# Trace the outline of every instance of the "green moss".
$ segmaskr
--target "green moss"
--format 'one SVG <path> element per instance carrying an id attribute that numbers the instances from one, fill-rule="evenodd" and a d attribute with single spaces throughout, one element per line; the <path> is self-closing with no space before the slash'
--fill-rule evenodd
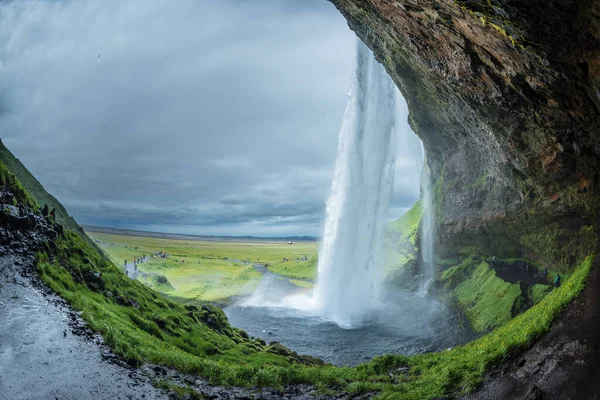
<path id="1" fill-rule="evenodd" d="M 450 267 L 443 271 L 440 276 L 440 280 L 444 285 L 448 289 L 453 289 L 457 286 L 462 282 L 468 279 L 470 275 L 475 268 L 477 264 L 472 257 L 467 257 L 459 264 Z"/>
<path id="2" fill-rule="evenodd" d="M 504 324 L 512 318 L 515 305 L 521 296 L 521 290 L 519 284 L 511 284 L 499 278 L 486 262 L 481 262 L 469 277 L 458 285 L 454 291 L 454 295 L 458 304 L 464 311 L 471 324 L 474 331 L 481 332 L 491 330 Z"/>

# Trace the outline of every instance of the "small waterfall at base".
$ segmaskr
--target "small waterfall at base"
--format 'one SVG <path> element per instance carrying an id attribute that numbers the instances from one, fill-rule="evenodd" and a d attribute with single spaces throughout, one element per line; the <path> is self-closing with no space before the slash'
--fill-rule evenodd
<path id="1" fill-rule="evenodd" d="M 425 296 L 429 290 L 435 278 L 434 239 L 434 212 L 432 204 L 431 187 L 429 169 L 426 158 L 423 167 L 421 182 L 421 187 L 423 207 L 423 213 L 420 226 L 421 276 L 417 294 L 421 296 Z"/>
<path id="2" fill-rule="evenodd" d="M 361 324 L 370 310 L 378 305 L 378 295 L 382 279 L 380 256 L 384 232 L 387 224 L 386 217 L 394 179 L 396 117 L 402 113 L 398 110 L 397 89 L 384 69 L 375 59 L 371 51 L 362 42 L 358 41 L 356 69 L 339 136 L 338 151 L 331 191 L 326 207 L 326 217 L 318 267 L 318 279 L 314 292 L 314 305 L 324 315 L 343 327 L 353 327 Z"/>

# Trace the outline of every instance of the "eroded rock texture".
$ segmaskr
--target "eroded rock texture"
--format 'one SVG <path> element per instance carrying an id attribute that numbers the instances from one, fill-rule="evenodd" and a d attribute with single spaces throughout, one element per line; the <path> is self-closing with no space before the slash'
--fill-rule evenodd
<path id="1" fill-rule="evenodd" d="M 440 247 L 443 252 L 452 253 L 475 249 L 491 254 L 531 257 L 564 270 L 594 249 L 597 242 L 598 201 L 600 141 L 600 1 L 504 0 L 442 1 L 424 0 L 331 0 L 347 19 L 350 27 L 376 54 L 403 93 L 409 105 L 411 126 L 424 142 L 436 188 Z"/>

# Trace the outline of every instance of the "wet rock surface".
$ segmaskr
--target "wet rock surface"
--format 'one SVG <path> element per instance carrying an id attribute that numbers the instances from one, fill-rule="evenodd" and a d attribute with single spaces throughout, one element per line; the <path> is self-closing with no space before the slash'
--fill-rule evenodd
<path id="1" fill-rule="evenodd" d="M 12 400 L 53 399 L 159 399 L 168 398 L 167 394 L 151 385 L 151 377 L 140 370 L 128 368 L 102 343 L 102 338 L 90 330 L 78 314 L 71 310 L 65 301 L 50 292 L 37 278 L 35 264 L 37 249 L 51 237 L 50 228 L 43 218 L 34 216 L 34 224 L 28 225 L 27 229 L 0 227 L 0 399 Z"/>

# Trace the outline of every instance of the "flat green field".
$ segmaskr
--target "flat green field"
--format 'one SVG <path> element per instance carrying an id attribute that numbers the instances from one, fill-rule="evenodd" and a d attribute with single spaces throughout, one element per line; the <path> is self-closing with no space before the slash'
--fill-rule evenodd
<path id="1" fill-rule="evenodd" d="M 252 293 L 260 282 L 261 275 L 251 263 L 257 263 L 264 265 L 272 272 L 288 278 L 290 282 L 305 289 L 313 286 L 311 282 L 317 279 L 318 242 L 295 242 L 291 245 L 286 241 L 219 241 L 136 236 L 113 233 L 86 232 L 92 239 L 103 248 L 116 265 L 123 266 L 125 260 L 131 261 L 136 257 L 164 251 L 170 256 L 166 259 L 154 258 L 138 266 L 140 273 L 136 278 L 153 289 L 173 297 L 205 301 L 225 301 L 234 296 L 243 295 Z M 409 239 L 415 235 L 421 213 L 418 202 L 407 214 L 391 224 L 386 240 L 384 252 L 384 272 L 388 275 L 414 258 L 414 242 Z"/>
<path id="2" fill-rule="evenodd" d="M 257 262 L 268 265 L 272 272 L 294 278 L 315 279 L 318 246 L 316 242 L 294 242 L 291 246 L 287 242 L 249 241 L 212 241 L 133 236 L 108 233 L 87 232 L 106 252 L 115 263 L 122 266 L 125 260 L 129 262 L 139 256 L 148 255 L 162 251 L 168 253 L 168 258 L 150 258 L 148 262 L 139 264 L 138 269 L 141 273 L 137 279 L 154 289 L 173 297 L 206 301 L 225 301 L 233 296 L 252 293 L 259 283 L 261 275 L 250 262 Z M 283 258 L 292 259 L 300 258 L 303 256 L 309 257 L 307 261 L 290 261 L 282 262 Z M 307 287 L 307 282 L 291 280 L 296 286 Z M 166 277 L 168 284 L 160 283 L 159 276 Z"/>

